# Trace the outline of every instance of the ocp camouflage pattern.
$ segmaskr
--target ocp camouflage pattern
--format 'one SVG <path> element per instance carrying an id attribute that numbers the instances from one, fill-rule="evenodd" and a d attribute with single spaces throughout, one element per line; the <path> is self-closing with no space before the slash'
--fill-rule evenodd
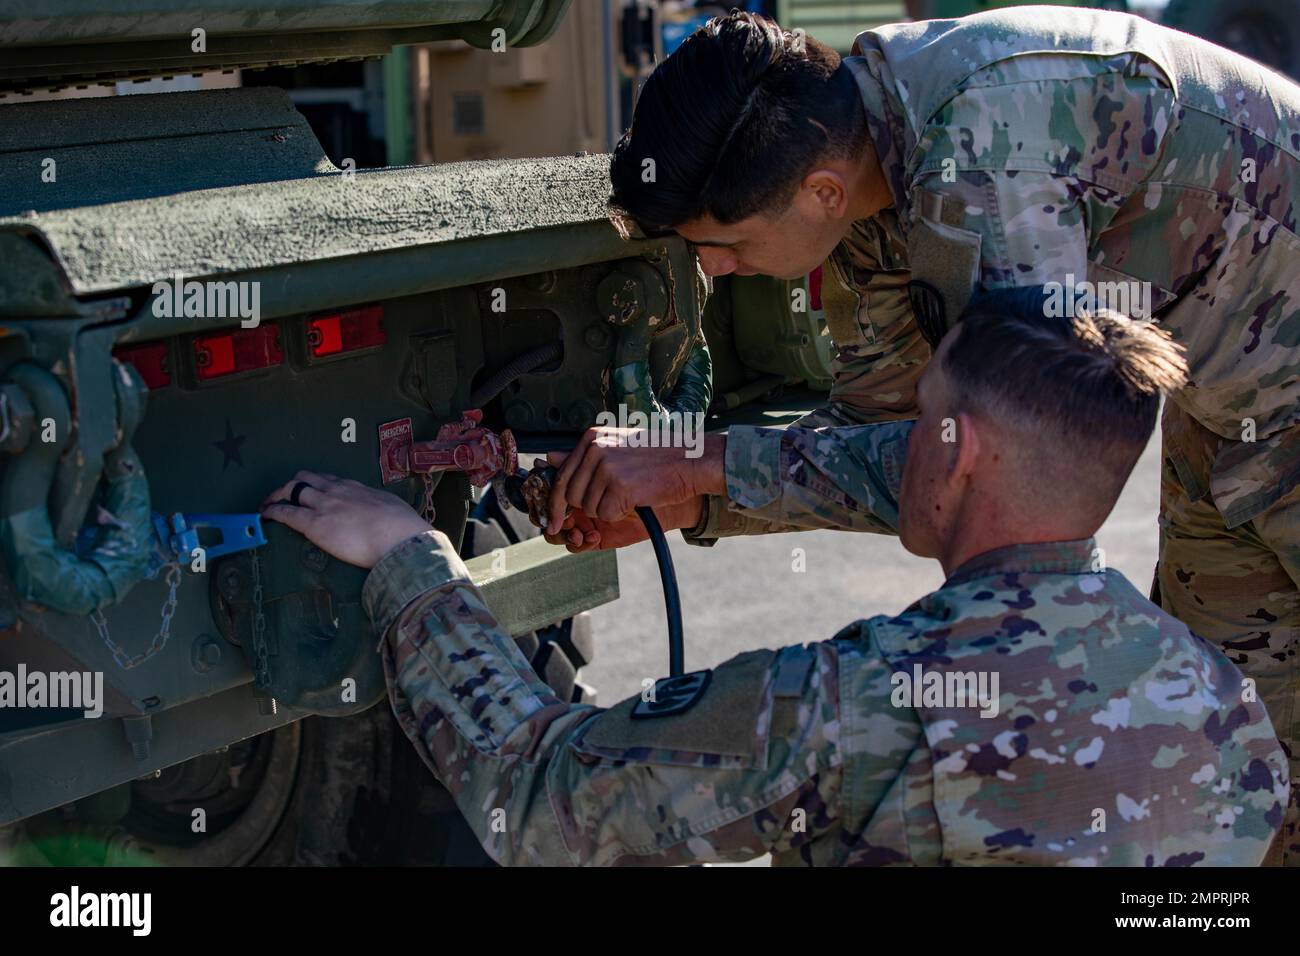
<path id="1" fill-rule="evenodd" d="M 792 492 L 796 497 L 770 508 L 766 498 L 760 502 L 761 490 L 741 499 L 720 495 L 707 496 L 700 522 L 694 528 L 682 530 L 683 539 L 692 545 L 713 546 L 720 537 L 799 531 L 820 528 L 840 530 L 893 531 L 893 524 L 880 518 L 880 510 L 891 508 L 868 488 L 873 475 L 867 464 L 886 451 L 897 464 L 890 477 L 901 481 L 902 462 L 912 421 L 895 421 L 880 429 L 862 429 L 843 403 L 833 403 L 803 416 L 790 426 L 789 438 L 801 448 L 810 448 L 819 440 L 821 446 L 814 456 L 803 456 L 798 469 L 787 476 L 797 481 L 806 480 L 824 466 L 829 472 L 817 491 L 835 497 L 837 503 L 823 514 L 815 509 L 828 507 L 821 493 L 815 494 L 808 508 L 802 508 L 792 485 L 785 488 L 773 473 L 767 489 Z M 780 430 L 738 425 L 728 431 L 728 475 L 739 473 L 734 462 L 739 458 L 751 459 L 758 468 L 744 471 L 756 480 L 769 473 L 761 464 L 782 457 Z M 866 498 L 856 511 L 846 503 L 854 494 L 853 487 L 865 483 L 858 493 Z M 805 433 L 818 429 L 817 439 Z"/>
<path id="2" fill-rule="evenodd" d="M 967 17 L 884 26 L 859 34 L 848 62 L 858 81 L 873 142 L 896 203 L 873 223 L 884 236 L 897 221 L 908 254 L 891 253 L 887 267 L 942 288 L 1060 283 L 1149 283 L 1155 319 L 1187 350 L 1191 381 L 1172 398 L 1205 427 L 1227 440 L 1215 464 L 1211 492 L 1230 529 L 1262 512 L 1300 481 L 1300 241 L 1295 233 L 1300 200 L 1300 87 L 1279 75 L 1208 42 L 1125 14 L 1077 9 L 1017 7 Z M 891 316 L 905 308 L 897 281 L 892 302 L 867 309 Z M 975 249 L 974 275 L 947 275 Z M 853 233 L 847 241 L 869 263 L 874 255 Z"/>
<path id="3" fill-rule="evenodd" d="M 693 710 L 656 720 L 633 720 L 636 697 L 607 710 L 559 701 L 531 670 L 509 635 L 500 630 L 445 536 L 434 530 L 398 545 L 371 571 L 363 598 L 378 629 L 393 708 L 407 736 L 449 791 L 488 853 L 501 864 L 666 864 L 747 859 L 771 851 L 776 865 L 993 864 L 1126 865 L 1257 864 L 1279 826 L 1288 790 L 1283 756 L 1261 705 L 1242 696 L 1241 674 L 1221 654 L 1154 607 L 1113 571 L 1096 571 L 1093 541 L 1012 547 L 980 556 L 900 615 L 856 622 L 828 641 L 743 654 L 715 669 L 708 690 Z M 999 675 L 998 713 L 989 719 L 953 700 L 895 702 L 896 674 L 919 667 L 936 672 L 984 670 Z"/>

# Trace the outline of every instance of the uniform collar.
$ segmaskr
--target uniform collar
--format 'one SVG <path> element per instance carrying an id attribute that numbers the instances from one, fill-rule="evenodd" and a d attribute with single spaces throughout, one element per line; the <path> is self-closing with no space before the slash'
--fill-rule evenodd
<path id="1" fill-rule="evenodd" d="M 1096 573 L 1096 547 L 1094 537 L 1068 541 L 1012 545 L 991 550 L 966 561 L 946 581 L 944 587 L 951 587 L 974 579 L 1008 573 L 1058 573 L 1067 574 Z"/>
<path id="2" fill-rule="evenodd" d="M 888 66 L 882 56 L 865 55 L 845 57 L 843 61 L 854 77 L 859 95 L 862 101 L 869 135 L 883 169 L 894 203 L 895 210 L 901 211 L 907 208 L 906 160 L 914 143 L 908 133 L 902 104 L 897 95 Z"/>

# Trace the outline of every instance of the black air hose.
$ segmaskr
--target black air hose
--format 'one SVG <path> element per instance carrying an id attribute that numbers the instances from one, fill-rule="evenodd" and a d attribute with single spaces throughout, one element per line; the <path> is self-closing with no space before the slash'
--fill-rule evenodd
<path id="1" fill-rule="evenodd" d="M 669 677 L 681 676 L 684 671 L 684 645 L 681 603 L 674 566 L 665 534 L 652 508 L 638 505 L 635 510 L 647 530 L 658 563 L 664 595 L 668 631 L 669 651 Z"/>
<path id="2" fill-rule="evenodd" d="M 495 398 L 511 383 L 523 375 L 534 371 L 562 358 L 563 354 L 563 344 L 561 340 L 557 340 L 525 353 L 512 360 L 492 374 L 474 390 L 470 398 L 469 408 L 480 409 Z"/>

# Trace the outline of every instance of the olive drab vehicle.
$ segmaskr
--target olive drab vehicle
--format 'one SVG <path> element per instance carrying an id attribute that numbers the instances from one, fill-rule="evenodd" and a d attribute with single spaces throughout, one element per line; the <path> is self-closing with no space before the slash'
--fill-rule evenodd
<path id="1" fill-rule="evenodd" d="M 608 156 L 549 158 L 368 169 L 333 165 L 283 90 L 259 86 L 124 96 L 52 98 L 49 92 L 160 77 L 382 57 L 395 46 L 458 38 L 505 55 L 547 39 L 569 0 L 449 0 L 234 4 L 184 0 L 106 0 L 98 11 L 83 3 L 0 0 L 0 863 L 19 864 L 486 862 L 450 803 L 390 716 L 373 630 L 359 602 L 365 572 L 330 559 L 292 531 L 256 517 L 263 496 L 304 467 L 352 478 L 401 494 L 460 545 L 489 603 L 559 694 L 590 699 L 575 672 L 593 653 L 584 611 L 619 595 L 614 554 L 572 555 L 537 538 L 526 521 L 473 489 L 515 453 L 547 450 L 616 408 L 745 411 L 759 399 L 828 385 L 827 344 L 816 308 L 795 284 L 738 279 L 709 286 L 683 240 L 620 237 L 606 218 Z M 442 465 L 417 470 L 410 442 L 430 442 Z"/>

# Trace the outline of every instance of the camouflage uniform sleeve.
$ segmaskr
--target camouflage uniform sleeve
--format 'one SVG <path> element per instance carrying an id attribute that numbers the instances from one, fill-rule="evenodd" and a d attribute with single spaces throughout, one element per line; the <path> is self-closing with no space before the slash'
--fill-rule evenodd
<path id="1" fill-rule="evenodd" d="M 841 760 L 837 737 L 839 702 L 837 654 L 830 644 L 746 653 L 716 668 L 698 701 L 687 711 L 640 719 L 633 713 L 640 696 L 607 710 L 560 701 L 531 669 L 509 634 L 500 629 L 445 535 L 433 530 L 399 544 L 368 575 L 362 599 L 378 630 L 390 699 L 397 719 L 426 764 L 448 789 L 486 851 L 501 864 L 676 864 L 699 860 L 745 859 L 818 840 L 837 826 Z M 661 680 L 654 696 L 672 704 L 672 690 Z"/>
<path id="2" fill-rule="evenodd" d="M 897 533 L 898 497 L 912 421 L 852 426 L 805 428 L 793 426 L 784 429 L 734 425 L 728 432 L 725 457 L 727 497 L 710 496 L 700 523 L 683 536 L 702 538 L 819 529 Z"/>
<path id="3" fill-rule="evenodd" d="M 859 424 L 916 417 L 916 386 L 931 352 L 914 319 L 907 288 L 911 277 L 907 264 L 907 246 L 894 208 L 887 208 L 868 220 L 856 221 L 823 266 L 821 301 L 833 348 L 831 402 Z"/>
<path id="4" fill-rule="evenodd" d="M 715 546 L 718 539 L 724 537 L 797 532 L 811 529 L 805 526 L 778 522 L 746 514 L 729 508 L 725 495 L 707 496 L 701 518 L 694 528 L 682 529 L 682 537 L 686 544 L 707 547 Z M 867 423 L 855 418 L 856 409 L 835 402 L 812 411 L 791 423 L 792 427 L 816 428 L 849 426 Z"/>

